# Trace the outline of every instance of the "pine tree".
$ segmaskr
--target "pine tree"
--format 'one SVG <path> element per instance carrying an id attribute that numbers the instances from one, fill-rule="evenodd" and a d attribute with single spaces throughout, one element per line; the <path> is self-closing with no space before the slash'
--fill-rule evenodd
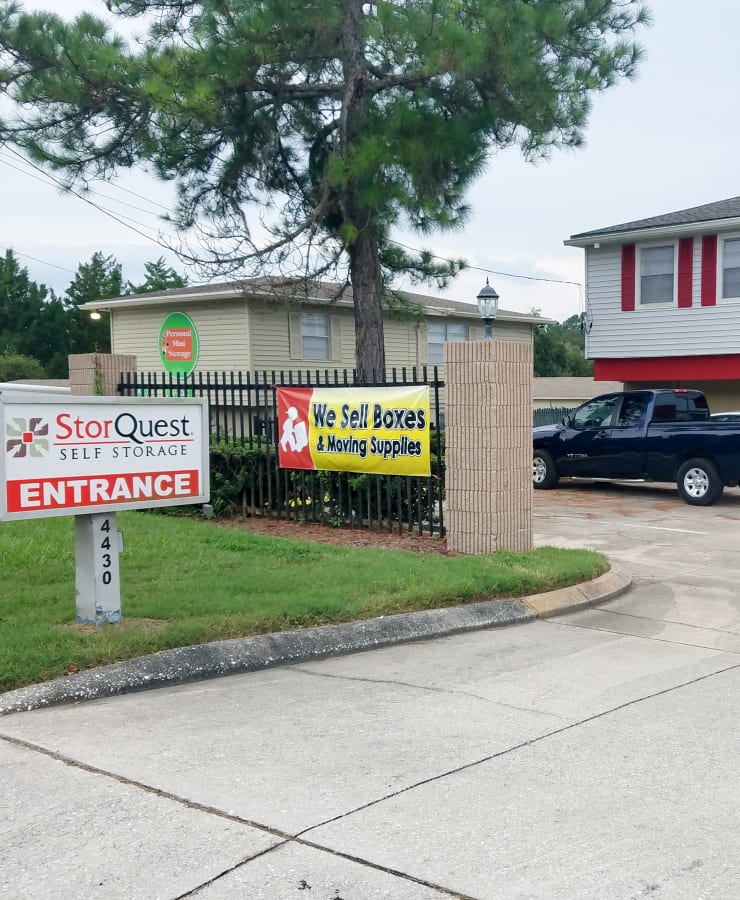
<path id="1" fill-rule="evenodd" d="M 385 368 L 382 308 L 384 292 L 398 273 L 442 283 L 459 269 L 459 263 L 437 264 L 430 254 L 408 252 L 392 242 L 393 229 L 402 225 L 423 232 L 462 227 L 467 214 L 466 191 L 483 170 L 493 150 L 517 144 L 528 158 L 546 155 L 552 147 L 580 145 L 592 95 L 633 74 L 640 52 L 632 35 L 648 17 L 638 0 L 203 0 L 108 0 L 108 8 L 121 17 L 143 16 L 150 23 L 148 41 L 131 46 L 89 13 L 68 24 L 52 13 L 22 13 L 15 2 L 0 0 L 0 90 L 16 105 L 0 124 L 0 138 L 73 181 L 109 177 L 118 169 L 141 164 L 178 184 L 179 203 L 173 219 L 184 229 L 196 229 L 206 249 L 195 255 L 221 275 L 275 274 L 320 276 L 345 272 L 354 294 L 357 367 L 362 380 Z"/>
<path id="2" fill-rule="evenodd" d="M 146 278 L 140 285 L 134 285 L 130 280 L 127 284 L 127 293 L 135 294 L 148 293 L 187 286 L 187 279 L 175 271 L 173 267 L 166 265 L 164 258 L 160 257 L 157 261 L 145 263 Z"/>

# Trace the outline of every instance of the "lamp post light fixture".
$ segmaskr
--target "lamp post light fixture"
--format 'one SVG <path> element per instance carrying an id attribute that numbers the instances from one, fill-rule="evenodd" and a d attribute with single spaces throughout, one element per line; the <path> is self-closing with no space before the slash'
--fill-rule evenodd
<path id="1" fill-rule="evenodd" d="M 497 314 L 499 296 L 495 289 L 491 287 L 487 277 L 486 284 L 477 295 L 477 301 L 480 315 L 485 324 L 485 339 L 489 340 L 493 338 L 493 329 L 492 324 Z"/>

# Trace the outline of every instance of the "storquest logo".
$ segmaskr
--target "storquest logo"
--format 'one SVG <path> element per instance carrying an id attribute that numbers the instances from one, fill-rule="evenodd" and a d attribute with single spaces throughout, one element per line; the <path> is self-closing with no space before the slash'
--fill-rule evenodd
<path id="1" fill-rule="evenodd" d="M 48 423 L 39 418 L 32 418 L 28 420 L 21 418 L 15 418 L 6 423 L 6 452 L 13 458 L 22 458 L 28 456 L 38 458 L 45 456 L 49 450 L 49 442 L 47 438 L 49 431 Z"/>

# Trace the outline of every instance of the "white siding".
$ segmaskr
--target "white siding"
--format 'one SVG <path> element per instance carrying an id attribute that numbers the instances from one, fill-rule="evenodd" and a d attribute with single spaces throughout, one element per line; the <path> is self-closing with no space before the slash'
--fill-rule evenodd
<path id="1" fill-rule="evenodd" d="M 247 315 L 244 301 L 223 301 L 216 304 L 188 304 L 168 306 L 163 305 L 147 308 L 112 309 L 112 349 L 114 353 L 131 354 L 137 356 L 137 367 L 140 372 L 153 371 L 162 371 L 158 343 L 160 327 L 166 316 L 173 312 L 183 312 L 192 320 L 197 330 L 199 343 L 199 355 L 196 371 L 246 369 L 250 364 L 247 342 Z"/>
<path id="2" fill-rule="evenodd" d="M 587 309 L 591 317 L 591 329 L 586 335 L 586 357 L 593 358 L 614 355 L 612 351 L 624 349 L 623 339 L 615 339 L 614 328 L 619 326 L 620 319 L 627 315 L 621 312 L 621 246 L 597 249 L 586 248 L 586 267 Z"/>
<path id="3" fill-rule="evenodd" d="M 737 354 L 740 350 L 740 300 L 719 300 L 716 306 L 701 307 L 701 236 L 694 239 L 692 308 L 637 308 L 633 311 L 621 311 L 621 245 L 586 249 L 588 307 L 592 318 L 591 330 L 586 337 L 586 356 L 593 359 L 620 358 L 646 358 L 724 354 Z"/>

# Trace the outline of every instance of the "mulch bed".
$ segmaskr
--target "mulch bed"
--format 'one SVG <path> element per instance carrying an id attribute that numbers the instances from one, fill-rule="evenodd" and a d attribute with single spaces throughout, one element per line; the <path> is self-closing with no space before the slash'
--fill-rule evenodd
<path id="1" fill-rule="evenodd" d="M 421 536 L 346 528 L 338 528 L 313 524 L 305 524 L 292 521 L 263 518 L 249 517 L 244 519 L 223 519 L 215 520 L 215 524 L 221 527 L 234 528 L 268 536 L 312 541 L 340 546 L 406 550 L 418 552 L 448 555 L 446 539 L 425 535 Z"/>

